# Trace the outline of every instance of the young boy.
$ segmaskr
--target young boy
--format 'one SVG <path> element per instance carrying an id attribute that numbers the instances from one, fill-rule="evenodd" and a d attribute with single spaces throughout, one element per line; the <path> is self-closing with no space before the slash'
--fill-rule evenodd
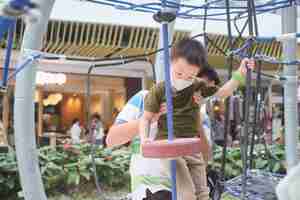
<path id="1" fill-rule="evenodd" d="M 207 97 L 212 95 L 217 91 L 217 87 L 213 86 L 208 86 L 205 81 L 195 77 L 207 63 L 207 56 L 206 51 L 200 42 L 188 38 L 181 41 L 172 49 L 171 58 L 171 84 L 172 88 L 173 110 L 174 134 L 174 138 L 183 138 L 200 137 L 204 139 L 202 128 L 200 124 L 200 106 L 194 96 L 200 93 L 201 97 Z M 155 120 L 155 116 L 160 110 L 161 104 L 166 103 L 165 90 L 165 82 L 160 82 L 153 87 L 147 95 L 145 99 L 144 113 L 140 125 L 140 133 L 142 144 L 151 140 L 148 136 L 151 122 Z M 189 168 L 189 172 L 195 187 L 195 194 L 198 200 L 205 200 L 209 198 L 209 192 L 207 188 L 206 181 L 205 163 L 204 162 L 201 154 L 183 157 L 185 165 Z M 166 139 L 168 134 L 167 127 L 166 113 L 160 116 L 158 123 L 158 132 L 155 139 Z"/>
<path id="2" fill-rule="evenodd" d="M 205 49 L 200 42 L 187 38 L 181 41 L 172 49 L 171 58 L 171 82 L 172 90 L 173 110 L 174 134 L 175 138 L 181 138 L 200 137 L 202 145 L 207 145 L 204 149 L 208 149 L 208 143 L 202 129 L 200 118 L 200 106 L 199 95 L 205 97 L 213 95 L 217 97 L 222 98 L 230 96 L 235 89 L 240 85 L 245 83 L 245 77 L 247 66 L 252 70 L 256 64 L 253 59 L 243 59 L 238 70 L 234 72 L 231 79 L 217 91 L 217 87 L 207 85 L 203 80 L 196 78 L 201 71 L 207 64 L 207 54 Z M 161 114 L 160 110 L 161 106 L 166 103 L 165 90 L 165 82 L 161 82 L 154 86 L 145 98 L 144 111 L 143 115 L 140 121 L 140 138 L 142 143 L 150 141 L 154 139 L 167 139 L 167 121 L 166 113 Z M 193 182 L 193 186 L 192 190 L 194 194 L 195 199 L 200 200 L 209 200 L 209 191 L 207 187 L 206 176 L 206 164 L 201 153 L 190 156 L 184 156 L 176 160 L 178 164 L 183 169 L 181 175 L 177 180 L 181 181 L 183 175 Z M 158 132 L 156 136 L 149 139 L 150 124 L 158 119 L 159 115 L 158 126 Z"/>

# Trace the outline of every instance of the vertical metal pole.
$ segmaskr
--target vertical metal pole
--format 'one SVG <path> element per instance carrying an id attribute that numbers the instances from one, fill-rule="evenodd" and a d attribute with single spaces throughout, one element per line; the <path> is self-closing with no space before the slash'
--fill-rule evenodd
<path id="1" fill-rule="evenodd" d="M 164 54 L 162 51 L 156 54 L 155 66 L 155 70 L 156 82 L 160 82 L 165 80 L 164 69 Z M 174 21 L 168 24 L 168 36 L 169 46 L 172 42 L 172 40 L 174 32 L 175 22 L 177 20 L 174 20 Z M 160 49 L 164 47 L 163 34 L 163 29 L 164 28 L 160 27 L 159 40 L 159 44 L 158 49 Z M 180 0 L 173 0 L 174 2 L 179 4 L 182 1 Z M 167 8 L 172 11 L 176 13 L 177 11 L 177 9 L 171 9 Z"/>
<path id="2" fill-rule="evenodd" d="M 220 189 L 224 190 L 225 172 L 226 163 L 227 145 L 228 134 L 229 134 L 231 130 L 229 118 L 230 116 L 230 97 L 226 99 L 225 116 L 225 122 L 224 129 L 225 127 L 224 140 L 225 141 L 224 144 L 222 153 L 222 157 L 221 176 L 221 181 L 220 183 L 221 187 Z M 228 0 L 225 1 L 226 5 L 226 10 L 227 26 L 228 36 L 229 44 L 229 48 L 231 52 L 233 49 L 233 41 L 231 25 L 230 6 L 230 1 Z M 230 80 L 232 75 L 233 63 L 233 57 L 231 54 L 229 58 L 228 56 L 226 59 L 226 65 L 228 68 L 228 80 Z M 219 197 L 220 200 L 221 196 L 221 194 Z"/>
<path id="3" fill-rule="evenodd" d="M 249 125 L 250 120 L 249 119 L 251 101 L 252 97 L 251 84 L 251 69 L 250 69 L 246 66 L 247 70 L 246 77 L 246 81 L 245 102 L 244 123 L 244 127 L 242 133 L 241 140 L 242 138 L 241 145 L 241 151 L 243 164 L 242 185 L 242 190 L 241 199 L 244 199 L 243 200 L 247 198 L 247 180 L 248 160 L 248 141 L 249 137 L 248 135 L 250 126 Z M 257 14 L 253 12 L 254 3 L 250 2 L 253 0 L 248 0 L 247 5 L 248 3 L 248 22 L 249 36 L 253 36 L 253 31 L 254 33 L 253 26 L 253 15 Z M 252 53 L 253 49 L 252 46 L 251 46 L 248 52 L 248 56 L 252 58 Z"/>
<path id="4" fill-rule="evenodd" d="M 165 91 L 167 107 L 168 112 L 167 113 L 167 119 L 168 137 L 168 141 L 172 141 L 174 139 L 173 112 L 172 91 L 171 87 L 170 74 L 170 63 L 169 36 L 169 32 L 168 23 L 166 22 L 162 22 L 162 28 L 161 26 L 162 34 L 162 45 L 164 49 L 163 52 L 163 61 L 164 67 L 165 87 Z M 171 167 L 170 172 L 171 170 L 172 191 L 172 200 L 177 200 L 176 176 L 176 160 L 171 160 Z M 167 9 L 165 0 L 161 0 L 163 8 L 163 9 Z M 161 81 L 161 77 L 158 77 L 162 74 L 157 74 L 156 79 L 157 77 L 157 81 Z"/>
<path id="5" fill-rule="evenodd" d="M 18 166 L 22 188 L 24 194 L 25 200 L 46 200 L 47 198 L 45 193 L 38 162 L 38 152 L 36 148 L 36 139 L 34 117 L 34 103 L 35 81 L 37 67 L 37 63 L 35 61 L 17 74 L 16 81 L 14 115 L 15 141 Z M 47 28 L 48 20 L 55 0 L 37 0 L 36 2 L 40 7 L 41 17 L 37 23 L 28 23 L 26 27 L 21 53 L 19 61 L 25 60 L 26 56 L 25 49 L 40 50 L 42 45 L 42 38 Z"/>
<path id="6" fill-rule="evenodd" d="M 260 61 L 257 62 L 257 66 L 256 87 L 255 95 L 256 97 L 255 102 L 254 121 L 253 129 L 251 138 L 250 149 L 250 158 L 249 165 L 251 170 L 254 166 L 253 157 L 255 142 L 255 135 L 256 135 L 260 136 L 262 125 L 260 120 L 261 113 L 260 115 L 261 110 L 262 100 L 262 93 L 261 74 L 261 70 L 262 62 Z M 258 30 L 258 26 L 256 12 L 255 2 L 253 1 L 251 1 L 252 8 L 253 12 L 253 19 L 255 36 L 258 37 L 259 35 Z M 258 52 L 260 55 L 261 48 L 258 48 Z"/>
<path id="7" fill-rule="evenodd" d="M 13 44 L 13 39 L 15 27 L 15 20 L 13 20 L 10 25 L 9 27 L 8 38 L 6 50 L 5 60 L 4 64 L 2 86 L 6 87 L 5 86 L 7 85 L 9 70 L 10 61 L 11 55 Z"/>
<path id="8" fill-rule="evenodd" d="M 160 82 L 165 80 L 164 67 L 164 53 L 162 52 L 158 52 L 156 55 L 155 66 L 155 70 L 156 82 Z M 169 42 L 170 40 L 169 45 L 172 43 L 172 39 L 174 31 L 175 21 L 174 21 L 170 23 L 168 27 L 169 36 L 168 40 Z M 159 40 L 159 44 L 158 49 L 164 48 L 163 47 L 163 41 L 162 37 L 163 35 L 163 31 L 161 27 L 160 29 Z"/>
<path id="9" fill-rule="evenodd" d="M 206 7 L 204 8 L 204 12 L 203 27 L 203 35 L 204 33 L 203 37 L 203 41 L 205 48 L 208 48 L 208 44 L 207 37 L 208 37 L 206 32 L 207 24 L 207 20 L 208 8 Z M 207 0 L 205 0 L 205 4 L 207 4 Z"/>
<path id="10" fill-rule="evenodd" d="M 298 112 L 297 101 L 298 103 L 297 94 L 297 87 L 298 83 L 297 74 L 297 65 L 284 65 L 284 76 L 288 77 L 284 85 L 284 112 L 285 120 L 285 142 L 286 146 L 285 149 L 287 164 L 288 171 L 297 164 L 297 156 L 298 126 Z M 287 8 L 282 9 L 282 33 L 297 33 L 297 11 L 296 6 L 292 6 Z M 296 60 L 297 44 L 297 40 L 298 39 L 294 38 L 283 41 L 283 56 L 285 60 L 290 61 Z"/>
<path id="11" fill-rule="evenodd" d="M 168 140 L 171 141 L 174 139 L 173 124 L 173 110 L 172 93 L 170 79 L 170 58 L 168 44 L 168 24 L 163 22 L 162 27 L 163 32 L 164 50 L 164 54 L 165 60 L 164 58 L 165 74 L 165 87 L 167 102 L 167 111 L 168 109 L 167 116 L 168 136 Z M 176 161 L 172 159 L 171 164 L 171 168 L 172 188 L 172 200 L 176 200 L 177 198 L 176 177 Z"/>

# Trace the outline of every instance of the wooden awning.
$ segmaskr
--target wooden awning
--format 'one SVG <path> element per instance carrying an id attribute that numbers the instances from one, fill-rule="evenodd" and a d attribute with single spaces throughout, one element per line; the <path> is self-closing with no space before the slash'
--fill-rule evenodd
<path id="1" fill-rule="evenodd" d="M 113 25 L 109 25 L 89 23 L 62 21 L 50 21 L 48 25 L 48 30 L 44 37 L 43 46 L 43 51 L 51 53 L 62 54 L 69 56 L 98 57 L 123 56 L 135 54 L 142 54 L 156 50 L 158 44 L 159 30 L 154 28 L 132 27 Z M 20 20 L 17 25 L 17 28 L 15 36 L 16 41 L 15 48 L 20 48 L 23 36 L 25 26 Z M 174 35 L 174 41 L 177 41 L 184 37 L 189 35 L 189 33 L 177 31 Z"/>
<path id="2" fill-rule="evenodd" d="M 270 42 L 265 41 L 267 42 L 259 42 L 255 43 L 252 50 L 253 50 L 253 54 L 257 53 L 268 56 L 280 59 L 282 52 L 282 47 L 281 43 L 276 41 Z M 229 40 L 227 36 L 223 35 L 221 35 L 209 34 L 208 36 L 211 42 L 208 42 L 208 51 L 210 55 L 215 55 L 224 56 L 224 55 L 219 49 L 226 53 L 229 48 Z M 244 38 L 234 38 L 233 42 L 234 46 L 234 50 L 235 49 L 242 47 L 245 43 L 246 39 Z"/>
<path id="3" fill-rule="evenodd" d="M 159 31 L 158 29 L 152 28 L 112 25 L 64 21 L 50 21 L 48 25 L 48 29 L 43 41 L 43 51 L 51 53 L 62 54 L 69 56 L 96 57 L 101 57 L 122 56 L 147 53 L 156 50 L 158 45 Z M 208 43 L 208 52 L 210 60 L 213 64 L 218 59 L 216 66 L 224 66 L 224 54 L 219 49 L 226 53 L 229 46 L 228 37 L 224 35 L 208 34 L 209 40 L 212 41 Z M 278 42 L 263 42 L 254 46 L 253 51 L 256 52 L 260 51 L 261 54 L 277 58 L 280 58 L 282 53 L 282 45 Z M 25 26 L 21 21 L 18 21 L 15 36 L 15 41 L 14 48 L 19 49 L 21 45 Z M 174 41 L 177 41 L 189 35 L 189 32 L 176 31 L 174 35 Z M 240 47 L 245 43 L 245 38 L 238 38 L 234 43 L 236 48 Z M 5 42 L 2 42 L 2 47 L 5 47 Z"/>

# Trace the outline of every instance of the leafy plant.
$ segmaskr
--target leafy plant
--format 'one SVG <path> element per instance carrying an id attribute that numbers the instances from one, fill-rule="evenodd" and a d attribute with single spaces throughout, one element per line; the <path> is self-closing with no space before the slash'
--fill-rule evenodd
<path id="1" fill-rule="evenodd" d="M 3 196 L 11 194 L 10 193 L 16 192 L 21 189 L 20 188 L 19 179 L 18 175 L 17 170 L 16 158 L 14 152 L 10 152 L 8 153 L 0 153 L 0 196 Z"/>
<path id="2" fill-rule="evenodd" d="M 284 155 L 284 147 L 280 145 L 275 145 L 267 149 L 262 145 L 256 145 L 254 151 L 253 158 L 254 168 L 263 170 L 275 173 L 285 173 L 286 169 L 284 163 L 285 156 Z M 232 148 L 228 150 L 226 156 L 225 179 L 230 179 L 239 175 L 242 173 L 243 165 L 241 157 L 241 153 L 240 148 Z M 209 168 L 220 171 L 221 170 L 222 156 L 222 147 L 217 147 L 214 152 L 214 161 L 209 163 Z"/>
<path id="3" fill-rule="evenodd" d="M 91 146 L 87 144 L 84 145 L 72 146 L 66 149 L 61 146 L 55 148 L 47 146 L 39 149 L 39 163 L 42 177 L 45 187 L 48 192 L 63 189 L 63 190 L 89 182 L 93 177 L 93 173 L 91 153 Z M 97 172 L 101 184 L 114 187 L 121 186 L 129 182 L 129 175 L 128 173 L 130 156 L 130 152 L 123 149 L 111 150 L 100 148 L 95 148 L 95 160 Z M 15 152 L 11 152 L 7 154 L 0 154 L 0 196 L 8 196 L 11 194 L 15 194 L 20 191 L 20 187 Z"/>

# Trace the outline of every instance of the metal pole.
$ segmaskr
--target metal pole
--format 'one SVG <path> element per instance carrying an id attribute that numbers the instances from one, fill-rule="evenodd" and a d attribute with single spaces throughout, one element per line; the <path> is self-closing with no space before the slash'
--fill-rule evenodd
<path id="1" fill-rule="evenodd" d="M 248 160 L 248 141 L 249 137 L 248 135 L 250 127 L 249 125 L 250 119 L 249 120 L 251 101 L 252 92 L 251 89 L 251 71 L 252 70 L 247 67 L 246 80 L 245 103 L 244 120 L 244 125 L 241 136 L 241 153 L 243 165 L 242 182 L 242 190 L 241 199 L 244 199 L 243 200 L 247 198 L 247 180 Z M 247 5 L 248 3 L 248 22 L 249 36 L 253 36 L 254 31 L 253 26 L 253 15 L 254 15 L 253 11 L 254 3 L 251 3 L 252 0 L 248 0 Z M 253 49 L 251 44 L 250 49 L 249 47 L 248 54 L 249 58 L 251 58 Z"/>
<path id="2" fill-rule="evenodd" d="M 221 186 L 220 190 L 224 191 L 225 174 L 226 162 L 227 146 L 228 134 L 229 134 L 231 130 L 229 118 L 230 116 L 230 98 L 229 96 L 226 100 L 225 105 L 226 105 L 225 109 L 225 113 L 224 136 L 224 145 L 222 151 L 221 175 L 220 186 Z M 230 10 L 230 2 L 229 0 L 225 0 L 226 10 L 227 30 L 228 34 L 229 46 L 230 51 L 232 51 L 234 47 L 232 33 L 231 21 Z M 226 57 L 226 67 L 228 67 L 228 80 L 230 80 L 232 75 L 233 65 L 233 56 L 231 55 L 228 57 Z M 221 194 L 218 198 L 218 200 L 221 199 Z"/>
<path id="3" fill-rule="evenodd" d="M 168 112 L 167 113 L 167 119 L 168 137 L 168 141 L 172 141 L 174 138 L 173 113 L 173 109 L 172 94 L 171 85 L 170 78 L 171 80 L 170 67 L 170 54 L 169 45 L 173 42 L 169 42 L 170 37 L 169 34 L 169 22 L 173 21 L 173 25 L 174 27 L 174 22 L 176 18 L 175 14 L 173 20 L 169 19 L 170 21 L 166 20 L 166 21 L 162 20 L 161 23 L 162 23 L 161 30 L 161 37 L 160 37 L 162 48 L 163 46 L 163 57 L 160 57 L 160 61 L 162 62 L 158 64 L 160 65 L 156 65 L 156 69 L 164 69 L 164 75 L 162 71 L 155 72 L 157 73 L 156 78 L 156 82 L 163 81 L 162 77 L 163 78 L 164 76 L 165 84 L 165 91 L 167 107 Z M 171 167 L 170 172 L 171 170 L 172 192 L 172 200 L 177 200 L 176 174 L 176 160 L 170 160 Z M 166 0 L 161 0 L 163 9 L 162 12 L 171 12 L 169 11 L 167 5 Z M 174 0 L 174 2 L 179 3 L 180 3 L 180 1 Z M 171 10 L 175 12 L 176 12 L 176 9 Z"/>
<path id="4" fill-rule="evenodd" d="M 155 66 L 155 70 L 156 82 L 160 82 L 165 80 L 164 69 L 164 54 L 162 50 L 161 52 L 160 52 L 156 54 Z M 174 21 L 168 24 L 168 37 L 169 45 L 172 44 L 172 41 L 174 30 L 176 20 L 174 20 Z M 160 49 L 164 47 L 163 36 L 163 29 L 161 25 L 160 29 L 159 38 L 159 44 L 158 49 Z M 180 0 L 173 0 L 174 2 L 179 4 L 182 1 Z M 177 9 L 168 9 L 176 13 Z"/>
<path id="5" fill-rule="evenodd" d="M 164 54 L 165 60 L 164 58 L 165 74 L 165 87 L 167 102 L 167 111 L 168 109 L 167 115 L 168 135 L 168 140 L 171 141 L 174 139 L 173 124 L 173 109 L 172 94 L 170 80 L 170 65 L 168 43 L 168 24 L 163 22 L 162 26 L 163 32 L 164 50 Z M 177 199 L 176 178 L 176 161 L 172 159 L 171 163 L 171 167 L 172 187 L 172 200 L 176 200 Z"/>
<path id="6" fill-rule="evenodd" d="M 35 61 L 17 74 L 16 81 L 14 115 L 15 141 L 18 166 L 22 188 L 24 194 L 25 200 L 46 200 L 47 198 L 45 193 L 38 162 L 38 152 L 36 148 L 36 141 L 34 117 L 34 103 L 35 81 L 37 67 L 37 63 Z M 27 24 L 24 36 L 21 53 L 19 60 L 20 62 L 26 58 L 26 53 L 24 49 L 40 50 L 42 45 L 42 38 L 47 28 L 48 20 L 55 0 L 37 0 L 36 2 L 40 7 L 41 18 L 35 24 L 29 23 Z"/>
<path id="7" fill-rule="evenodd" d="M 285 133 L 285 149 L 287 164 L 288 171 L 297 164 L 297 155 L 298 127 L 298 113 L 297 102 L 298 104 L 297 95 L 297 85 L 298 81 L 297 76 L 297 65 L 284 65 L 284 75 L 287 79 L 284 85 L 284 99 Z M 282 9 L 282 33 L 297 33 L 297 11 L 296 6 L 290 6 L 292 7 Z M 296 60 L 297 44 L 297 39 L 293 38 L 288 40 L 283 41 L 283 58 L 288 61 L 292 61 Z"/>
<path id="8" fill-rule="evenodd" d="M 260 117 L 261 116 L 260 111 L 261 113 L 262 96 L 261 81 L 261 72 L 262 62 L 260 61 L 257 62 L 257 67 L 256 86 L 255 97 L 256 95 L 255 102 L 254 119 L 254 123 L 252 131 L 250 147 L 250 158 L 249 165 L 251 170 L 254 167 L 253 156 L 255 141 L 255 135 L 261 136 L 260 135 L 261 129 L 262 129 Z M 256 12 L 255 2 L 253 1 L 251 1 L 251 3 L 253 11 L 253 18 L 254 32 L 256 37 L 260 36 L 259 35 L 258 30 L 258 26 Z M 260 54 L 261 48 L 259 48 L 257 52 Z"/>

